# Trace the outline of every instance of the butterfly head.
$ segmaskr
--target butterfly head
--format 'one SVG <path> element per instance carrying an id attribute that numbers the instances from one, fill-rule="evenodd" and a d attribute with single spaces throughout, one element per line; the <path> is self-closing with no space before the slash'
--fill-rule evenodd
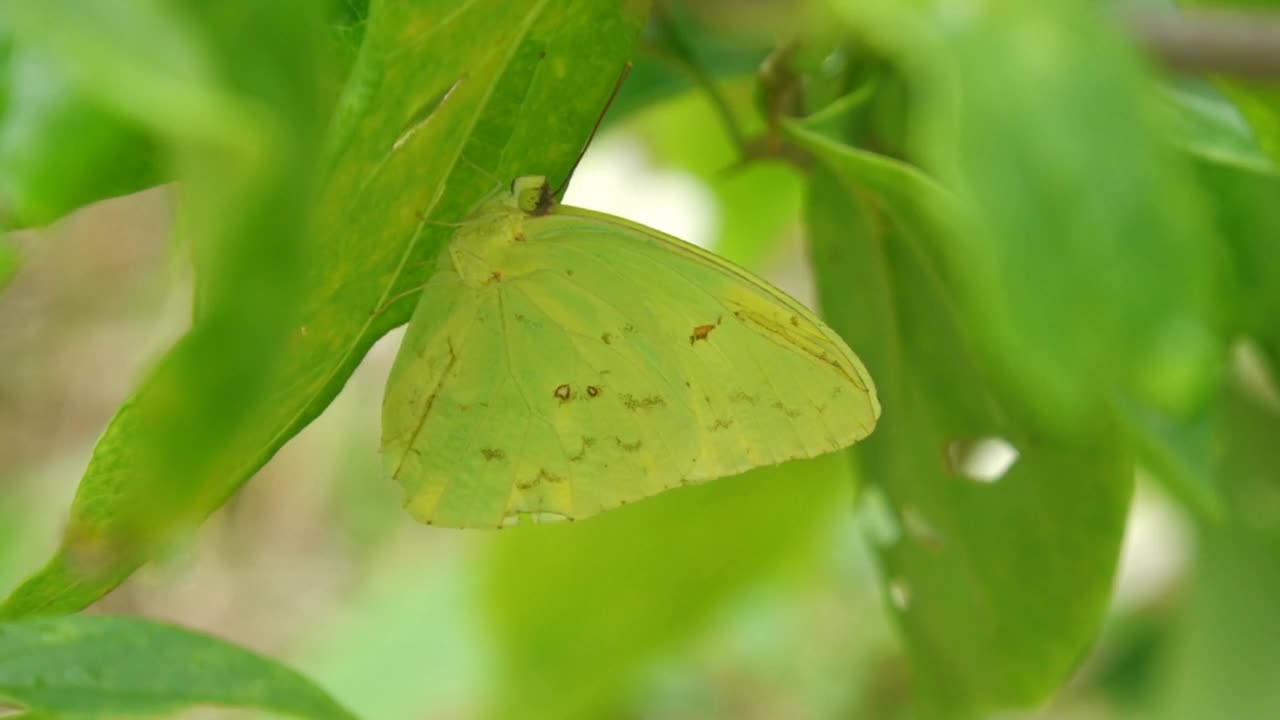
<path id="1" fill-rule="evenodd" d="M 545 177 L 541 176 L 523 176 L 515 179 L 512 185 L 511 191 L 518 208 L 525 213 L 535 215 L 542 215 L 548 213 L 555 204 L 554 195 Z"/>

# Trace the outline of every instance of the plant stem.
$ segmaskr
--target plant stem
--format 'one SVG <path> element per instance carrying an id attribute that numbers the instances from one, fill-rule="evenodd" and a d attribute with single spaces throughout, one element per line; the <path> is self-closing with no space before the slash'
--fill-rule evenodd
<path id="1" fill-rule="evenodd" d="M 1133 12 L 1126 17 L 1126 24 L 1143 48 L 1163 65 L 1174 71 L 1186 73 L 1205 73 L 1264 80 L 1280 80 L 1280 13 L 1234 10 L 1205 11 L 1191 10 L 1182 12 L 1156 11 Z"/>

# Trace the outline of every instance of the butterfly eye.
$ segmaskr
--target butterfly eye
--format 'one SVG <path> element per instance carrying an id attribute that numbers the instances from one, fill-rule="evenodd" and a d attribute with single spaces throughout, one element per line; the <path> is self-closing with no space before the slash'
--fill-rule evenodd
<path id="1" fill-rule="evenodd" d="M 513 182 L 512 191 L 517 207 L 524 213 L 535 213 L 541 209 L 544 197 L 547 193 L 547 182 L 545 178 L 540 176 L 527 176 L 518 178 Z"/>

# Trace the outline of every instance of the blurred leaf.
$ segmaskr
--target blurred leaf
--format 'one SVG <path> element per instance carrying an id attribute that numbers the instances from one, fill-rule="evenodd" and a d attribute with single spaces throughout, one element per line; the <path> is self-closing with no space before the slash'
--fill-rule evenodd
<path id="1" fill-rule="evenodd" d="M 20 48 L 13 53 L 7 68 L 8 97 L 0 118 L 0 227 L 23 227 L 45 224 L 73 209 L 104 198 L 131 193 L 161 181 L 157 147 L 140 128 L 81 95 L 58 68 L 39 53 Z"/>
<path id="2" fill-rule="evenodd" d="M 1156 478 L 1189 509 L 1206 519 L 1219 521 L 1223 519 L 1224 507 L 1211 467 L 1212 448 L 1217 436 L 1219 419 L 1212 406 L 1189 418 L 1175 418 L 1138 403 L 1122 400 L 1117 403 L 1117 418 L 1125 437 L 1140 464 Z"/>
<path id="3" fill-rule="evenodd" d="M 1246 83 L 1225 83 L 1227 94 L 1232 98 L 1249 121 L 1257 136 L 1262 147 L 1274 162 L 1280 163 L 1280 92 L 1272 87 Z"/>
<path id="4" fill-rule="evenodd" d="M 1044 434 L 1089 444 L 1106 432 L 1123 432 L 1146 466 L 1196 512 L 1210 518 L 1222 509 L 1206 469 L 1209 407 L 1220 378 L 1229 329 L 1228 256 L 1214 234 L 1197 187 L 1164 139 L 1167 134 L 1152 83 L 1108 19 L 1090 5 L 1061 0 L 993 6 L 957 22 L 938 7 L 909 9 L 884 3 L 854 4 L 838 2 L 850 21 L 898 60 L 914 86 L 920 124 L 912 139 L 926 165 L 955 196 L 941 217 L 948 230 L 923 237 L 952 289 L 957 308 L 967 318 L 977 363 L 1000 390 L 1009 411 Z"/>
<path id="5" fill-rule="evenodd" d="M 143 0 L 124 5 L 106 0 L 50 0 L 46 2 L 7 3 L 0 13 L 0 21 L 12 30 L 16 46 L 41 52 L 45 61 L 55 63 L 67 80 L 103 105 L 168 139 L 210 142 L 242 152 L 258 144 L 256 111 L 234 88 L 218 81 L 219 58 L 210 57 L 193 16 L 177 3 Z"/>
<path id="6" fill-rule="evenodd" d="M 1176 418 L 1194 417 L 1210 400 L 1222 363 L 1220 261 L 1202 204 L 1178 159 L 1165 144 L 1151 82 L 1129 46 L 1095 5 L 1067 0 L 1046 0 L 1034 3 L 1002 3 L 968 15 L 963 23 L 935 19 L 937 61 L 949 84 L 935 93 L 917 144 L 926 165 L 972 209 L 978 232 L 953 235 L 939 245 L 944 273 L 954 281 L 960 308 L 971 320 L 976 349 L 1032 423 L 1047 433 L 1083 439 L 1107 430 L 1108 405 L 1116 395 Z"/>
<path id="7" fill-rule="evenodd" d="M 1273 83 L 1242 81 L 1224 78 L 1218 81 L 1228 96 L 1234 101 L 1251 126 L 1262 148 L 1274 162 L 1280 163 L 1280 91 L 1275 88 Z M 1272 23 L 1280 19 L 1280 3 L 1275 0 L 1181 0 L 1180 4 L 1190 6 L 1217 7 L 1225 9 L 1246 7 L 1273 12 Z"/>
<path id="8" fill-rule="evenodd" d="M 1280 284 L 1280 262 L 1275 261 L 1280 251 L 1280 176 L 1272 172 L 1258 172 L 1220 163 L 1214 159 L 1202 159 L 1196 166 L 1226 250 L 1232 258 L 1236 295 L 1232 314 L 1237 324 L 1232 331 L 1255 337 L 1267 357 L 1273 373 L 1280 372 Z"/>
<path id="9" fill-rule="evenodd" d="M 482 604 L 473 580 L 475 552 L 441 562 L 439 555 L 424 560 L 421 553 L 406 554 L 405 560 L 361 583 L 360 591 L 345 604 L 341 616 L 308 639 L 300 652 L 295 653 L 299 667 L 364 717 L 380 720 L 415 720 L 426 717 L 473 717 L 474 703 L 491 691 L 488 647 L 478 621 Z M 414 544 L 416 550 L 438 549 L 428 544 Z M 427 533 L 453 533 L 446 529 Z"/>
<path id="10" fill-rule="evenodd" d="M 7 62 L 0 62 L 4 102 L 0 102 L 0 227 L 24 227 L 46 224 L 77 208 L 102 199 L 131 193 L 170 179 L 173 170 L 153 127 L 118 109 L 132 100 L 113 96 L 102 101 L 100 85 L 107 85 L 110 94 L 113 85 L 99 76 L 85 78 L 85 68 L 65 69 L 58 54 L 73 43 L 63 44 L 47 32 L 34 43 L 52 46 L 35 49 L 26 45 L 9 51 Z M 345 0 L 331 0 L 335 4 L 322 73 L 326 96 L 335 95 L 355 57 L 363 20 L 360 9 Z M 169 28 L 178 37 L 169 39 L 175 46 L 196 42 L 191 33 L 184 39 L 179 28 Z M 18 13 L 28 23 L 50 21 L 45 15 Z M 164 28 L 166 22 L 158 5 L 149 19 Z M 170 138 L 182 129 L 169 127 L 158 134 Z M 87 91 L 74 82 L 94 81 Z"/>
<path id="11" fill-rule="evenodd" d="M 1196 159 L 1196 177 L 1221 242 L 1220 250 L 1231 270 L 1231 295 L 1228 300 L 1230 323 L 1223 331 L 1226 337 L 1250 336 L 1257 339 L 1274 372 L 1280 368 L 1280 325 L 1274 321 L 1280 314 L 1280 265 L 1274 262 L 1280 230 L 1280 177 L 1266 167 L 1271 163 L 1258 153 L 1250 138 L 1224 138 L 1224 131 L 1234 125 L 1217 107 L 1211 115 L 1201 114 L 1203 122 L 1187 129 L 1187 149 Z M 1190 506 L 1206 510 L 1205 520 L 1229 521 L 1216 481 L 1221 478 L 1212 464 L 1221 441 L 1221 408 L 1214 404 L 1188 419 L 1159 414 L 1136 404 L 1120 405 L 1130 429 L 1130 439 L 1142 456 L 1142 462 Z"/>
<path id="12" fill-rule="evenodd" d="M 714 246 L 716 253 L 747 267 L 757 267 L 769 258 L 786 230 L 798 221 L 801 198 L 801 177 L 792 167 L 776 161 L 760 161 L 741 165 L 741 150 L 726 133 L 724 123 L 705 93 L 694 90 L 649 108 L 629 121 L 627 126 L 638 132 L 652 149 L 659 162 L 690 172 L 705 182 L 716 197 L 720 227 Z M 721 90 L 728 100 L 730 111 L 743 121 L 743 131 L 751 135 L 764 127 L 751 102 L 749 79 L 738 79 Z"/>
<path id="13" fill-rule="evenodd" d="M 876 381 L 885 412 L 876 433 L 856 449 L 866 481 L 882 488 L 897 526 L 879 550 L 889 604 L 903 628 L 930 711 L 950 717 L 1040 702 L 1067 678 L 1092 643 L 1105 613 L 1132 488 L 1132 466 L 1113 438 L 1085 445 L 1041 438 L 1014 422 L 979 367 L 971 343 L 972 321 L 960 312 L 949 280 L 930 251 L 926 236 L 938 230 L 932 215 L 945 200 L 943 192 L 905 164 L 846 148 L 792 123 L 788 132 L 823 163 L 811 182 L 807 215 L 823 314 L 863 358 Z M 957 449 L 980 438 L 1004 438 L 1020 453 L 1005 474 L 978 483 Z"/>
<path id="14" fill-rule="evenodd" d="M 752 38 L 737 37 L 708 26 L 682 7 L 687 3 L 663 1 L 661 16 L 657 11 L 650 18 L 641 37 L 637 60 L 628 80 L 610 109 L 609 118 L 625 119 L 632 114 L 685 93 L 700 82 L 740 77 L 754 72 L 769 51 L 769 47 Z"/>
<path id="15" fill-rule="evenodd" d="M 1231 512 L 1230 522 L 1202 526 L 1192 587 L 1172 630 L 1171 647 L 1155 716 L 1164 720 L 1271 717 L 1280 706 L 1280 686 L 1276 682 L 1276 668 L 1280 668 L 1280 614 L 1276 610 L 1280 589 L 1280 477 L 1275 470 L 1280 466 L 1280 413 L 1259 403 L 1237 385 L 1225 395 L 1223 441 L 1214 460 Z"/>
<path id="16" fill-rule="evenodd" d="M 375 339 L 407 320 L 430 261 L 450 230 L 427 222 L 461 219 L 504 178 L 537 173 L 559 178 L 568 171 L 618 76 L 646 11 L 644 2 L 615 3 L 598 0 L 557 3 L 529 0 L 516 5 L 491 0 L 464 5 L 387 0 L 373 5 L 352 84 L 340 104 L 333 128 L 348 137 L 331 145 L 336 154 L 314 210 L 313 233 L 298 261 L 300 282 L 295 292 L 301 318 L 283 331 L 258 337 L 255 372 L 243 379 L 255 411 L 228 421 L 223 406 L 173 402 L 199 388 L 174 371 L 190 362 L 226 374 L 227 354 L 244 339 L 216 346 L 192 334 L 179 343 L 144 387 L 122 410 L 100 442 L 81 487 L 62 552 L 0 607 L 0 615 L 67 612 L 85 606 L 108 592 L 142 562 L 181 522 L 196 522 L 214 510 L 286 442 L 329 404 Z M 162 426 L 176 449 L 186 440 L 182 464 L 168 467 L 149 458 L 139 437 Z M 136 549 L 120 513 L 143 505 L 165 520 Z M 211 270 L 227 295 L 236 289 L 228 270 L 239 263 Z M 285 268 L 269 262 L 258 273 L 282 273 Z M 263 72 L 265 84 L 287 79 Z M 246 64 L 245 73 L 275 66 Z M 160 420 L 165 413 L 182 413 L 178 420 Z M 293 176 L 288 181 L 303 184 L 310 178 Z"/>
<path id="17" fill-rule="evenodd" d="M 296 326 L 298 261 L 307 232 L 306 214 L 322 124 L 316 96 L 315 46 L 320 24 L 308 0 L 293 0 L 261 6 L 198 6 L 183 16 L 172 16 L 153 5 L 70 7 L 58 2 L 24 7 L 18 38 L 60 54 L 63 69 L 71 58 L 91 59 L 101 64 L 68 74 L 82 84 L 92 72 L 144 71 L 153 52 L 181 40 L 171 67 L 158 62 L 152 74 L 132 78 L 144 87 L 128 88 L 105 76 L 94 88 L 100 100 L 112 99 L 117 110 L 130 101 L 111 92 L 130 92 L 142 101 L 173 78 L 174 67 L 217 65 L 219 72 L 193 72 L 186 78 L 203 86 L 183 88 L 163 115 L 151 118 L 154 128 L 167 119 L 184 127 L 165 128 L 184 184 L 184 206 L 198 251 L 204 310 L 199 321 L 159 365 L 102 437 L 78 493 L 62 549 L 42 574 L 24 586 L 0 610 L 5 617 L 79 609 L 116 584 L 177 529 L 199 520 L 230 491 L 220 472 L 204 483 L 191 481 L 203 473 L 218 473 L 220 447 L 262 406 L 265 376 L 276 365 L 277 339 Z M 225 127 L 198 129 L 206 119 L 178 118 L 181 112 L 214 112 L 207 101 L 183 106 L 182 99 L 217 100 Z M 109 43 L 102 27 L 129 26 Z M 135 37 L 136 31 L 151 28 L 161 37 Z"/>
<path id="18" fill-rule="evenodd" d="M 1176 141 L 1186 150 L 1195 155 L 1222 163 L 1261 172 L 1271 171 L 1275 164 L 1261 149 L 1252 131 L 1234 106 L 1224 98 L 1203 92 L 1171 91 L 1169 99 L 1174 111 Z"/>
<path id="19" fill-rule="evenodd" d="M 44 717 L 74 719 L 150 716 L 199 705 L 262 709 L 290 717 L 349 720 L 355 717 L 301 675 L 275 662 L 225 642 L 177 628 L 124 617 L 82 616 L 0 623 L 0 696 Z"/>
<path id="20" fill-rule="evenodd" d="M 496 539 L 484 582 L 499 650 L 500 691 L 491 717 L 529 719 L 611 717 L 619 694 L 651 659 L 691 638 L 728 599 L 775 568 L 781 560 L 802 553 L 818 537 L 849 488 L 847 462 L 837 454 L 796 462 L 663 494 L 579 523 L 515 528 Z"/>

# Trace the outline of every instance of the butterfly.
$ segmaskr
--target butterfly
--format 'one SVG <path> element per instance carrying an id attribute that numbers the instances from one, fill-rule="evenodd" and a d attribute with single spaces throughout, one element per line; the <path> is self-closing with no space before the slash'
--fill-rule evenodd
<path id="1" fill-rule="evenodd" d="M 735 474 L 756 467 L 837 451 L 869 435 L 881 411 L 870 374 L 842 339 L 802 304 L 744 269 L 681 240 L 621 218 L 556 203 L 544 177 L 523 177 L 485 202 L 456 230 L 426 283 L 390 375 L 383 408 L 383 455 L 387 473 L 404 487 L 408 511 L 426 524 L 493 529 L 524 520 L 579 519 L 680 486 Z"/>

